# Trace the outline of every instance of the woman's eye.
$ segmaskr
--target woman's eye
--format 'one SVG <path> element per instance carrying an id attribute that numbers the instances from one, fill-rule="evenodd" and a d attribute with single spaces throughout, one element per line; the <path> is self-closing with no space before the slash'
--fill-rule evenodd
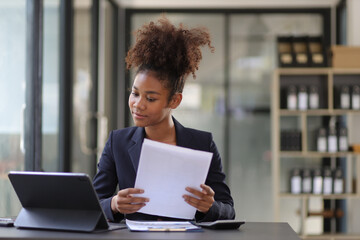
<path id="1" fill-rule="evenodd" d="M 130 93 L 134 96 L 138 96 L 138 93 L 134 92 L 132 92 Z"/>
<path id="2" fill-rule="evenodd" d="M 146 99 L 150 102 L 153 102 L 157 100 L 152 98 L 148 98 Z"/>

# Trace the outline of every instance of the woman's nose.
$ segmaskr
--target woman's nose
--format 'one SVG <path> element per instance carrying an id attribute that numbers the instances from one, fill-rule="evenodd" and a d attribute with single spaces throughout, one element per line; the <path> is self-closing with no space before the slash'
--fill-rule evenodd
<path id="1" fill-rule="evenodd" d="M 138 98 L 134 101 L 134 107 L 140 109 L 140 110 L 144 110 L 145 109 L 145 105 L 143 100 L 144 99 L 140 97 Z"/>

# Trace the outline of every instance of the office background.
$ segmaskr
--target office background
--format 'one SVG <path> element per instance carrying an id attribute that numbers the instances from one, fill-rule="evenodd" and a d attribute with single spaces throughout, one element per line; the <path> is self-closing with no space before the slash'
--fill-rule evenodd
<path id="1" fill-rule="evenodd" d="M 124 69 L 124 57 L 129 46 L 134 40 L 131 33 L 141 25 L 151 20 L 155 20 L 164 12 L 171 21 L 192 27 L 201 25 L 209 28 L 216 51 L 213 55 L 205 48 L 202 61 L 195 81 L 190 77 L 184 92 L 184 100 L 180 108 L 174 111 L 174 116 L 186 126 L 211 131 L 222 156 L 227 179 L 233 195 L 238 218 L 250 221 L 274 221 L 272 197 L 271 155 L 270 88 L 274 70 L 278 65 L 277 60 L 276 39 L 278 35 L 324 35 L 328 46 L 335 44 L 360 45 L 358 26 L 360 20 L 356 13 L 360 10 L 360 1 L 353 0 L 341 1 L 332 0 L 252 1 L 184 1 L 180 3 L 161 1 L 61 0 L 15 0 L 0 2 L 0 208 L 0 216 L 15 216 L 21 207 L 6 176 L 9 170 L 35 170 L 84 172 L 92 176 L 96 173 L 96 165 L 110 130 L 130 126 L 131 122 L 127 107 L 128 88 L 131 84 L 132 74 Z M 300 227 L 300 221 L 293 213 L 297 211 L 298 203 L 294 201 L 284 201 L 282 220 L 289 222 L 296 231 Z M 356 224 L 360 211 L 360 200 L 352 199 L 346 205 L 355 212 L 347 227 L 347 232 L 356 232 Z M 314 221 L 314 232 L 320 231 L 323 219 L 319 218 Z"/>

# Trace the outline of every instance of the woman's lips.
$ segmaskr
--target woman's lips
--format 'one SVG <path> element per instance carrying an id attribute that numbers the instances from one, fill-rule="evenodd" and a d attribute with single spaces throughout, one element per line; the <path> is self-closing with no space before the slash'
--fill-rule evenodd
<path id="1" fill-rule="evenodd" d="M 147 116 L 134 112 L 133 113 L 134 118 L 139 119 L 143 119 Z"/>

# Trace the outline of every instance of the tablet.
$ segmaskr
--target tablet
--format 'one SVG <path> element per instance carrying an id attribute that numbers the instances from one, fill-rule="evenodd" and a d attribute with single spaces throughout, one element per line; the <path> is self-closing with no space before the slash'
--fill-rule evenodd
<path id="1" fill-rule="evenodd" d="M 92 232 L 96 229 L 108 229 L 109 227 L 95 191 L 93 187 L 92 182 L 88 175 L 83 173 L 60 173 L 38 172 L 31 172 L 24 171 L 20 172 L 10 172 L 8 176 L 15 191 L 23 207 L 15 221 L 14 226 L 21 228 L 31 228 L 78 231 Z"/>

